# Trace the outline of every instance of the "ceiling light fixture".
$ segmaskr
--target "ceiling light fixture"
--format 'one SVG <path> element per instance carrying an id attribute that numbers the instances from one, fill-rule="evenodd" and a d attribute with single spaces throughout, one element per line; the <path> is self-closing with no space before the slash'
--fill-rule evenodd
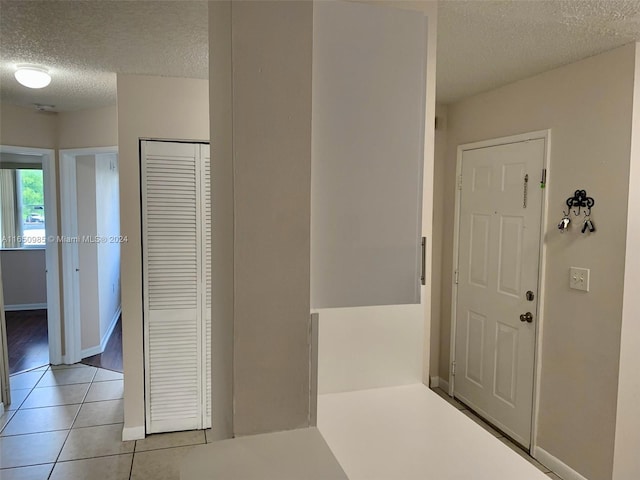
<path id="1" fill-rule="evenodd" d="M 51 81 L 51 77 L 46 69 L 40 67 L 29 65 L 19 65 L 15 73 L 16 80 L 22 85 L 29 88 L 38 89 L 43 88 L 49 85 Z"/>

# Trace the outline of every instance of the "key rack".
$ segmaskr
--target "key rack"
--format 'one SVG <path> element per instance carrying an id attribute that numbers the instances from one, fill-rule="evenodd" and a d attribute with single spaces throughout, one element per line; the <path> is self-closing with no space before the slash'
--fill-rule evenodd
<path id="1" fill-rule="evenodd" d="M 581 209 L 585 208 L 585 215 L 588 217 L 591 213 L 591 209 L 594 205 L 595 201 L 592 197 L 588 197 L 585 190 L 576 190 L 573 196 L 566 199 L 566 204 L 569 208 L 569 212 L 562 212 L 568 217 L 572 209 L 574 209 L 573 211 L 574 215 L 579 216 L 581 212 Z M 577 213 L 575 208 L 577 207 Z"/>
<path id="2" fill-rule="evenodd" d="M 558 226 L 558 227 L 562 233 L 567 230 L 571 221 L 571 213 L 576 216 L 580 216 L 582 212 L 585 217 L 581 231 L 583 234 L 587 232 L 595 232 L 595 227 L 590 217 L 592 208 L 595 204 L 595 200 L 591 197 L 587 196 L 586 190 L 576 190 L 572 197 L 567 198 L 566 203 L 568 210 L 563 212 L 563 217 Z"/>

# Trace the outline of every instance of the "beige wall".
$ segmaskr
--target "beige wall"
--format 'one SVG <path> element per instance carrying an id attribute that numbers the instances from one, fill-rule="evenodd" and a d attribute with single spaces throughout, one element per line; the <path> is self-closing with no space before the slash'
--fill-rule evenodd
<path id="1" fill-rule="evenodd" d="M 113 146 L 117 145 L 118 134 L 117 125 L 117 110 L 116 106 L 108 106 L 106 107 L 69 112 L 63 112 L 58 114 L 58 142 L 59 148 L 63 149 Z"/>
<path id="2" fill-rule="evenodd" d="M 621 335 L 620 362 L 613 480 L 625 480 L 640 477 L 640 416 L 638 412 L 638 401 L 640 397 L 640 376 L 638 372 L 640 349 L 640 322 L 638 322 L 638 313 L 640 309 L 640 296 L 638 292 L 640 283 L 640 229 L 636 209 L 640 201 L 640 43 L 636 43 L 635 56 L 635 63 L 631 159 L 629 182 L 629 190 L 624 293 Z"/>
<path id="3" fill-rule="evenodd" d="M 0 104 L 0 144 L 4 145 L 17 146 L 52 149 L 56 148 L 58 144 L 58 113 L 39 112 L 34 109 L 28 109 L 6 104 Z"/>
<path id="4" fill-rule="evenodd" d="M 4 290 L 4 304 L 7 306 L 47 304 L 46 276 L 45 271 L 45 249 L 22 249 L 20 250 L 6 250 L 0 251 L 0 258 L 2 265 L 2 270 Z"/>
<path id="5" fill-rule="evenodd" d="M 231 18 L 233 73 L 233 133 L 235 250 L 234 341 L 234 429 L 237 436 L 309 426 L 309 352 L 308 337 L 310 313 L 309 285 L 310 253 L 311 72 L 312 60 L 313 4 L 309 2 L 239 2 L 233 5 Z"/>
<path id="6" fill-rule="evenodd" d="M 536 130 L 551 129 L 550 167 L 547 188 L 549 207 L 545 240 L 547 250 L 542 347 L 542 360 L 538 446 L 591 480 L 610 480 L 612 471 L 625 256 L 633 78 L 635 48 L 630 45 L 455 103 L 449 107 L 443 205 L 443 246 L 441 348 L 440 376 L 448 380 L 453 230 L 456 147 L 461 144 Z M 598 229 L 594 235 L 582 236 L 577 226 L 562 236 L 556 227 L 566 198 L 580 187 L 596 200 L 592 218 Z M 591 292 L 585 293 L 568 289 L 568 271 L 570 266 L 591 268 Z"/>
<path id="7" fill-rule="evenodd" d="M 431 320 L 430 343 L 426 343 L 426 349 L 430 356 L 430 361 L 428 373 L 430 377 L 438 377 L 440 363 L 448 363 L 449 359 L 443 359 L 439 340 L 441 336 L 442 292 L 442 274 L 443 268 L 451 264 L 443 256 L 443 240 L 442 236 L 444 200 L 445 167 L 447 160 L 447 128 L 448 106 L 437 104 L 436 109 L 437 127 L 435 131 L 434 163 L 433 172 L 433 221 L 431 241 L 432 256 L 433 260 L 430 280 L 432 292 L 431 299 Z"/>
<path id="8" fill-rule="evenodd" d="M 118 135 L 120 182 L 121 234 L 128 236 L 128 242 L 121 245 L 123 356 L 125 379 L 125 433 L 134 431 L 138 435 L 145 422 L 144 399 L 142 299 L 142 290 L 140 182 L 138 141 L 140 137 L 209 141 L 209 113 L 208 80 L 127 75 L 118 75 L 117 81 L 118 97 Z"/>
<path id="9" fill-rule="evenodd" d="M 0 144 L 5 145 L 53 149 L 57 148 L 66 149 L 91 147 L 112 146 L 117 145 L 117 110 L 115 106 L 61 113 L 39 112 L 34 109 L 30 109 L 7 104 L 0 104 Z"/>
<path id="10" fill-rule="evenodd" d="M 216 266 L 212 271 L 213 297 L 217 299 L 212 304 L 212 406 L 212 424 L 216 427 L 211 431 L 216 440 L 232 438 L 234 433 L 233 422 L 233 399 L 234 309 L 235 262 L 234 239 L 234 211 L 233 112 L 233 88 L 231 26 L 231 1 L 209 1 L 209 22 L 210 100 L 214 107 L 210 107 L 211 149 L 211 202 L 218 208 L 212 208 L 212 264 Z"/>

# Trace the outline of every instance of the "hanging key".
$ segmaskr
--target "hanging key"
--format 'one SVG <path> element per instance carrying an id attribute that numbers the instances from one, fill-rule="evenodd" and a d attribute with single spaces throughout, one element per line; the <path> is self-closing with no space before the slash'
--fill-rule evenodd
<path id="1" fill-rule="evenodd" d="M 587 230 L 589 230 L 589 232 L 595 232 L 595 227 L 593 223 L 590 219 L 591 218 L 587 218 L 584 222 L 581 231 L 582 233 L 586 233 Z"/>

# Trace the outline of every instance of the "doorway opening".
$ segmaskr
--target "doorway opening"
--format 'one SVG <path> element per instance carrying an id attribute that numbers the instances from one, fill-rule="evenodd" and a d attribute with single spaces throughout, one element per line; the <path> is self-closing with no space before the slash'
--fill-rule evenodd
<path id="1" fill-rule="evenodd" d="M 120 280 L 120 246 L 127 238 L 120 233 L 119 173 L 117 147 L 60 150 L 61 222 L 62 272 L 64 284 L 65 330 L 65 363 L 82 363 L 122 372 L 121 309 Z"/>
<path id="2" fill-rule="evenodd" d="M 448 392 L 526 449 L 532 451 L 535 447 L 540 348 L 538 341 L 542 318 L 542 288 L 544 247 L 543 236 L 546 205 L 545 190 L 537 185 L 544 177 L 548 161 L 549 131 L 542 131 L 459 146 L 458 157 L 454 258 L 454 284 L 452 309 L 451 372 Z"/>
<path id="3" fill-rule="evenodd" d="M 54 150 L 9 146 L 0 146 L 0 260 L 2 264 L 3 294 L 6 316 L 6 325 L 9 374 L 15 374 L 61 361 L 60 321 L 57 236 L 57 219 Z"/>

